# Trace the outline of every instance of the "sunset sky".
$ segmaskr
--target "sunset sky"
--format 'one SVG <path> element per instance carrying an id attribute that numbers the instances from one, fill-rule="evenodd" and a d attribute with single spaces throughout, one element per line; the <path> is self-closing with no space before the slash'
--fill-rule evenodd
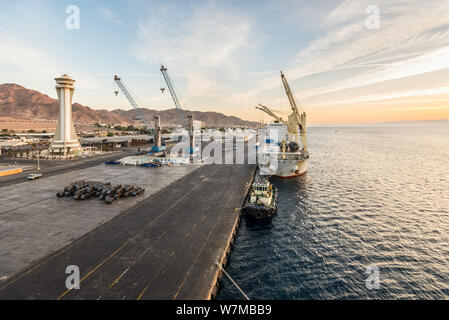
<path id="1" fill-rule="evenodd" d="M 251 120 L 270 120 L 253 107 L 260 102 L 286 114 L 288 106 L 279 75 L 280 69 L 284 72 L 298 100 L 307 112 L 311 124 L 338 124 L 430 119 L 449 119 L 449 1 L 439 0 L 416 1 L 412 0 L 342 1 L 333 0 L 225 1 L 112 1 L 0 0 L 0 83 L 16 83 L 56 97 L 53 78 L 67 72 L 77 81 L 74 101 L 98 109 L 131 108 L 122 94 L 115 98 L 114 74 L 121 76 L 143 107 L 165 109 L 174 107 L 168 91 L 161 95 L 160 64 L 166 65 L 179 93 L 184 109 L 220 112 Z M 66 7 L 75 4 L 80 8 L 80 28 L 71 30 L 66 27 Z M 379 10 L 379 28 L 372 28 L 375 17 L 373 6 Z"/>

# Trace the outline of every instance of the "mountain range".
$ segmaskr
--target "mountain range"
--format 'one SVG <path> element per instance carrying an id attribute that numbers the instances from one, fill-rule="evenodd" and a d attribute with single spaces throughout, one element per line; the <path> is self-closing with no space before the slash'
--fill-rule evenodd
<path id="1" fill-rule="evenodd" d="M 32 120 L 36 119 L 57 120 L 58 114 L 58 101 L 46 95 L 34 90 L 31 90 L 17 84 L 6 83 L 0 85 L 0 117 L 6 117 L 10 118 Z M 72 107 L 72 114 L 75 122 L 87 124 L 101 123 L 105 123 L 125 125 L 141 125 L 142 123 L 138 117 L 137 112 L 133 109 L 130 110 L 118 109 L 110 111 L 102 109 L 100 110 L 74 103 Z M 243 120 L 234 116 L 229 116 L 216 112 L 205 112 L 184 110 L 185 114 L 192 114 L 195 120 L 203 121 L 207 127 L 255 127 L 259 124 L 256 122 Z M 181 119 L 176 109 L 160 110 L 155 110 L 144 108 L 140 109 L 150 123 L 153 123 L 153 115 L 160 115 L 162 126 L 182 125 Z"/>

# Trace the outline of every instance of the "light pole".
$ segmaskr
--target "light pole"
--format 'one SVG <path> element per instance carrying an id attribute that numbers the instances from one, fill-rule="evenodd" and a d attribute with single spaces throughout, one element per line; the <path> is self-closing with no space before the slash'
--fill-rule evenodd
<path id="1" fill-rule="evenodd" d="M 40 138 L 38 141 L 38 150 L 37 165 L 37 170 L 40 171 Z"/>

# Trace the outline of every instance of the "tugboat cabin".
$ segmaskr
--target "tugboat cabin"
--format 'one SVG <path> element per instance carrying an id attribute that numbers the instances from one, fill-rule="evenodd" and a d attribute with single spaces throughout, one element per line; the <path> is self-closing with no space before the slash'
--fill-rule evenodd
<path id="1" fill-rule="evenodd" d="M 250 203 L 258 205 L 269 206 L 271 205 L 272 201 L 272 187 L 268 180 L 264 178 L 257 178 L 253 184 L 252 189 L 250 195 Z"/>

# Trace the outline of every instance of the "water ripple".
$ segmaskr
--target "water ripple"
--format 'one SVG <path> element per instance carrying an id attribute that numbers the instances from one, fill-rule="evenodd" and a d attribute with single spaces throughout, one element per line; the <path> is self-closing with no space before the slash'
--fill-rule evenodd
<path id="1" fill-rule="evenodd" d="M 449 299 L 449 198 L 446 193 L 449 188 L 449 128 L 337 128 L 311 128 L 309 139 L 311 158 L 309 173 L 305 176 L 289 180 L 271 179 L 279 190 L 280 205 L 278 214 L 269 225 L 242 224 L 227 270 L 248 295 L 255 299 Z M 368 276 L 365 272 L 368 266 L 378 266 L 380 274 L 380 290 L 367 290 L 365 283 Z M 218 299 L 242 299 L 241 295 L 225 278 Z"/>

